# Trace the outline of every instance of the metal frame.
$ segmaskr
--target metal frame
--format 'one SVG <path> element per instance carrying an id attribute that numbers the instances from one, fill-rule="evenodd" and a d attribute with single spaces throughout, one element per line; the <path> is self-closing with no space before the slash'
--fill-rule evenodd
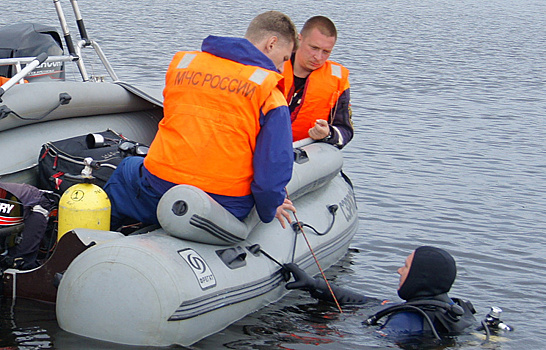
<path id="1" fill-rule="evenodd" d="M 65 16 L 59 0 L 53 0 L 56 9 L 60 24 L 69 54 L 65 56 L 52 56 L 47 58 L 44 62 L 76 62 L 80 74 L 84 82 L 91 81 L 82 58 L 82 49 L 89 46 L 93 49 L 113 81 L 118 82 L 120 81 L 118 77 L 98 43 L 88 37 L 79 8 L 76 0 L 70 0 L 76 19 L 81 38 L 74 46 L 70 34 Z M 18 57 L 14 58 L 0 58 L 0 66 L 14 65 L 16 73 L 13 78 L 23 71 L 27 72 L 17 77 L 17 80 L 7 85 L 7 83 L 1 86 L 6 90 L 18 82 L 22 84 L 25 83 L 23 78 L 32 70 L 26 70 L 21 65 L 27 65 L 36 60 L 36 57 Z"/>

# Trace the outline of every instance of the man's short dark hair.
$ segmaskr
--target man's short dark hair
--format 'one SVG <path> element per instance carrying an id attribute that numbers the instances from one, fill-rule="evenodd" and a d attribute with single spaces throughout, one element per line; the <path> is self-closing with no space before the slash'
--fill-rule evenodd
<path id="1" fill-rule="evenodd" d="M 315 16 L 308 19 L 305 23 L 301 31 L 301 35 L 304 36 L 311 32 L 312 29 L 317 28 L 320 33 L 328 37 L 335 37 L 337 41 L 337 31 L 334 23 L 328 18 L 324 16 Z"/>

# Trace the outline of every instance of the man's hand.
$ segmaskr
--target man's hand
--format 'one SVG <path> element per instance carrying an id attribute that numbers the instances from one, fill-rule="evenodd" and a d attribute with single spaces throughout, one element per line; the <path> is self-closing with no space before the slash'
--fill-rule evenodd
<path id="1" fill-rule="evenodd" d="M 289 199 L 285 198 L 283 204 L 282 204 L 278 207 L 277 208 L 275 218 L 277 218 L 279 221 L 283 229 L 286 228 L 286 224 L 284 220 L 286 219 L 287 223 L 290 223 L 291 219 L 290 220 L 290 215 L 288 211 L 289 210 L 295 213 L 296 209 L 292 202 Z"/>
<path id="2" fill-rule="evenodd" d="M 308 133 L 310 137 L 314 140 L 321 140 L 327 137 L 330 133 L 330 129 L 327 121 L 322 119 L 317 119 L 314 126 L 313 127 L 309 129 Z"/>

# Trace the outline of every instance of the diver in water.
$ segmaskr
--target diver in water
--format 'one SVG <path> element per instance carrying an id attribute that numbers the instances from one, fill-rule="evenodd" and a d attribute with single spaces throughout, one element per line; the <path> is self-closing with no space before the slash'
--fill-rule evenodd
<path id="1" fill-rule="evenodd" d="M 476 327 L 477 323 L 473 315 L 475 311 L 471 302 L 449 297 L 448 293 L 456 277 L 456 263 L 452 256 L 445 250 L 429 246 L 420 246 L 406 258 L 404 266 L 399 268 L 400 280 L 397 294 L 406 302 L 394 304 L 386 304 L 384 308 L 363 322 L 367 325 L 376 325 L 381 320 L 379 332 L 383 335 L 399 337 L 406 336 L 432 335 L 438 339 L 443 335 L 457 335 Z M 333 303 L 334 299 L 325 281 L 321 277 L 313 278 L 293 263 L 284 265 L 285 269 L 291 273 L 295 280 L 286 284 L 286 289 L 299 289 L 308 291 L 315 298 Z M 340 305 L 359 305 L 369 303 L 377 303 L 382 301 L 336 286 L 331 286 L 332 291 Z"/>

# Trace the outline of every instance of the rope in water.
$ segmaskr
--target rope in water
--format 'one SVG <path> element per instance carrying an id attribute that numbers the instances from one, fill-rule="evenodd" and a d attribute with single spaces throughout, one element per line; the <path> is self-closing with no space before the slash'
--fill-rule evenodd
<path id="1" fill-rule="evenodd" d="M 333 291 L 317 258 L 304 231 L 300 221 L 299 220 L 296 213 L 294 211 L 293 214 L 299 229 L 301 232 L 312 255 L 314 259 L 316 264 L 318 267 L 322 277 L 326 283 L 326 284 L 331 295 L 340 313 L 343 313 L 342 309 Z M 287 198 L 291 201 L 287 190 Z"/>

